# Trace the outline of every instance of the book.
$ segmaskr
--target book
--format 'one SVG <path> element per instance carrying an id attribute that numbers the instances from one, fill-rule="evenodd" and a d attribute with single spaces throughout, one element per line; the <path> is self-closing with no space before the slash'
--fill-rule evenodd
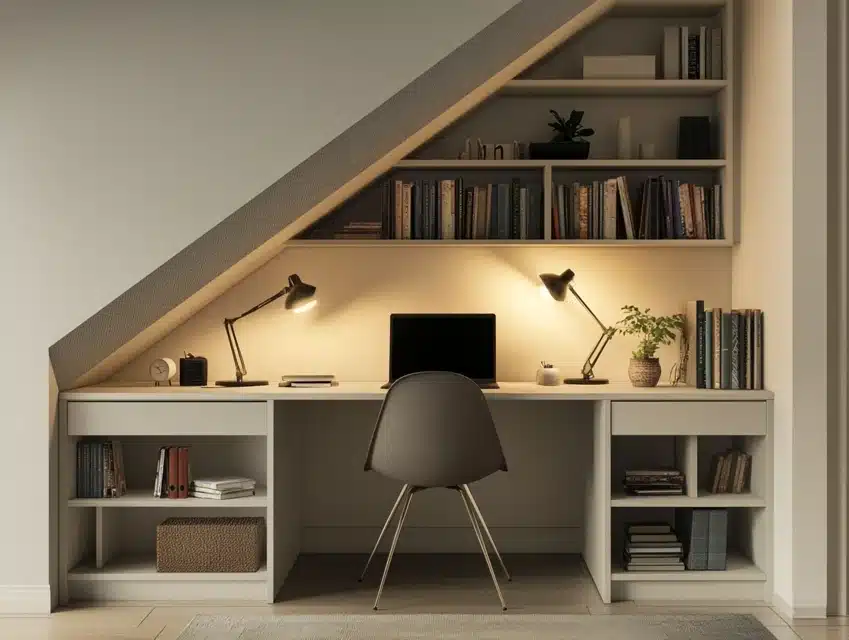
<path id="1" fill-rule="evenodd" d="M 708 547 L 707 570 L 716 571 L 721 571 L 726 569 L 727 559 L 727 537 L 728 515 L 726 509 L 711 509 L 709 513 L 708 542 Z"/>
<path id="2" fill-rule="evenodd" d="M 671 553 L 681 554 L 682 550 L 682 546 L 680 542 L 675 543 L 660 543 L 650 546 L 643 546 L 638 543 L 628 543 L 626 546 L 626 552 L 632 555 L 636 554 L 667 555 Z"/>
<path id="3" fill-rule="evenodd" d="M 740 382 L 740 315 L 738 311 L 732 310 L 730 323 L 730 344 L 729 348 L 730 354 L 730 388 L 736 390 L 741 389 Z"/>
<path id="4" fill-rule="evenodd" d="M 638 555 L 632 555 L 625 553 L 625 559 L 628 564 L 648 566 L 653 565 L 677 564 L 677 563 L 681 562 L 681 556 L 676 554 L 668 555 L 646 555 L 642 556 Z"/>
<path id="5" fill-rule="evenodd" d="M 222 477 L 210 477 L 193 479 L 189 486 L 194 489 L 201 488 L 220 491 L 231 489 L 251 489 L 255 487 L 256 481 L 250 478 L 233 476 L 224 476 Z"/>
<path id="6" fill-rule="evenodd" d="M 699 59 L 698 78 L 704 80 L 708 78 L 707 71 L 708 71 L 707 58 L 709 47 L 707 40 L 707 27 L 703 25 L 699 27 L 699 35 L 698 39 L 699 47 Z"/>
<path id="7" fill-rule="evenodd" d="M 680 46 L 680 79 L 688 79 L 689 55 L 689 30 L 688 26 L 680 26 L 680 36 L 679 40 Z"/>
<path id="8" fill-rule="evenodd" d="M 696 32 L 692 34 L 688 34 L 687 47 L 687 79 L 699 79 L 699 36 Z"/>
<path id="9" fill-rule="evenodd" d="M 664 29 L 663 52 L 663 79 L 676 79 L 680 78 L 680 45 L 679 41 L 680 35 L 679 28 L 675 26 L 666 26 Z"/>
<path id="10" fill-rule="evenodd" d="M 721 330 L 722 308 L 714 308 L 712 316 L 713 324 L 709 329 L 713 334 L 712 343 L 712 352 L 711 356 L 713 360 L 712 375 L 713 389 L 721 389 Z"/>
<path id="11" fill-rule="evenodd" d="M 722 40 L 722 31 L 721 27 L 715 27 L 710 30 L 711 40 L 711 60 L 710 79 L 723 79 Z"/>
<path id="12" fill-rule="evenodd" d="M 670 532 L 668 533 L 647 534 L 645 533 L 635 533 L 629 534 L 628 538 L 630 542 L 678 542 L 677 534 Z"/>
<path id="13" fill-rule="evenodd" d="M 702 509 L 688 509 L 676 511 L 676 525 L 681 533 L 684 550 L 684 564 L 688 570 L 707 570 L 708 544 L 709 511 Z"/>
<path id="14" fill-rule="evenodd" d="M 208 491 L 204 491 L 196 489 L 191 489 L 188 493 L 188 497 L 207 499 L 220 500 L 247 497 L 255 495 L 255 489 L 245 489 L 233 491 L 222 492 Z"/>
<path id="15" fill-rule="evenodd" d="M 153 496 L 160 499 L 162 496 L 162 490 L 166 466 L 166 457 L 167 447 L 160 447 L 154 484 Z"/>
<path id="16" fill-rule="evenodd" d="M 630 524 L 626 526 L 626 534 L 630 535 L 633 534 L 661 534 L 673 531 L 671 525 L 664 523 L 640 523 L 638 524 Z"/>
<path id="17" fill-rule="evenodd" d="M 189 485 L 188 471 L 189 453 L 188 448 L 184 447 L 177 448 L 178 464 L 177 498 L 183 499 L 188 497 Z"/>
<path id="18" fill-rule="evenodd" d="M 178 449 L 177 447 L 169 447 L 168 452 L 167 490 L 167 497 L 170 499 L 177 499 L 178 497 L 179 462 Z"/>
<path id="19" fill-rule="evenodd" d="M 713 389 L 713 348 L 712 344 L 713 338 L 713 310 L 705 310 L 705 338 L 704 342 L 705 354 L 705 388 L 709 389 Z"/>
<path id="20" fill-rule="evenodd" d="M 731 371 L 732 367 L 731 356 L 732 355 L 731 348 L 732 316 L 730 312 L 723 312 L 721 323 L 721 362 L 720 366 L 721 378 L 721 389 L 731 389 Z"/>
<path id="21" fill-rule="evenodd" d="M 669 571 L 682 571 L 685 569 L 684 564 L 680 562 L 676 564 L 650 565 L 642 565 L 630 563 L 625 566 L 626 570 L 631 571 L 654 571 L 658 572 Z"/>

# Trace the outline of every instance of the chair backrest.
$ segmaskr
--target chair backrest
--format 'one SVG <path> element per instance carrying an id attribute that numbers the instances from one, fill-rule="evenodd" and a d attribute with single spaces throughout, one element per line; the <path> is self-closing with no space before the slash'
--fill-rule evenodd
<path id="1" fill-rule="evenodd" d="M 479 386 L 464 375 L 446 372 L 419 372 L 402 377 L 391 386 L 383 403 L 372 437 L 365 465 L 365 470 L 372 470 L 406 484 L 419 487 L 443 487 L 470 483 L 507 468 L 501 446 L 487 402 Z"/>

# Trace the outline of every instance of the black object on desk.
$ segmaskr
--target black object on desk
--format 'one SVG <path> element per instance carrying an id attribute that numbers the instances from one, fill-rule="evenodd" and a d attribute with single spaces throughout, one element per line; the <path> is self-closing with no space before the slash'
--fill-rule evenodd
<path id="1" fill-rule="evenodd" d="M 180 386 L 207 386 L 208 364 L 206 357 L 201 356 L 196 356 L 188 352 L 185 357 L 180 358 L 179 365 Z"/>
<path id="2" fill-rule="evenodd" d="M 712 157 L 711 148 L 711 124 L 709 116 L 683 116 L 679 118 L 678 137 L 678 159 L 708 159 Z"/>
<path id="3" fill-rule="evenodd" d="M 384 388 L 407 374 L 425 371 L 445 371 L 461 374 L 475 381 L 481 388 L 497 389 L 496 374 L 496 318 L 494 314 L 390 314 L 390 346 L 389 379 Z"/>
<path id="4" fill-rule="evenodd" d="M 287 286 L 280 291 L 238 316 L 224 319 L 224 325 L 235 367 L 235 380 L 216 381 L 216 385 L 228 387 L 257 386 L 267 385 L 269 381 L 253 380 L 244 380 L 247 371 L 234 328 L 235 322 L 263 308 L 285 295 L 285 309 L 297 312 L 305 311 L 314 307 L 317 301 L 314 297 L 316 290 L 314 286 L 304 283 L 297 274 L 289 275 Z"/>

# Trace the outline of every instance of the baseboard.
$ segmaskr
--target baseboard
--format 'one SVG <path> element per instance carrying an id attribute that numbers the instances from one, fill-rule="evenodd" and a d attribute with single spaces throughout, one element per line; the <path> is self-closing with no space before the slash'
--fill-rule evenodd
<path id="1" fill-rule="evenodd" d="M 827 609 L 825 605 L 802 605 L 792 606 L 777 594 L 773 594 L 773 606 L 784 618 L 789 620 L 808 619 L 819 619 L 827 617 Z"/>
<path id="2" fill-rule="evenodd" d="M 584 545 L 582 528 L 578 527 L 489 527 L 500 553 L 581 553 Z M 480 550 L 473 532 L 470 526 L 405 527 L 398 542 L 397 551 L 401 553 L 476 553 Z M 305 553 L 370 553 L 380 531 L 380 527 L 359 527 L 305 526 L 302 530 L 300 552 Z M 394 529 L 385 534 L 381 548 L 388 549 Z"/>
<path id="3" fill-rule="evenodd" d="M 22 616 L 29 615 L 49 615 L 51 611 L 51 592 L 50 585 L 0 585 L 0 615 L 18 615 Z"/>

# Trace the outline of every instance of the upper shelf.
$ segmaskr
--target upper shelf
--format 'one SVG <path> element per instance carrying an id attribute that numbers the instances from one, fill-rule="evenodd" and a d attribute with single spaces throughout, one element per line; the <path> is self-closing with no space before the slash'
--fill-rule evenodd
<path id="1" fill-rule="evenodd" d="M 399 169 L 487 169 L 500 168 L 509 169 L 532 168 L 543 168 L 547 166 L 554 168 L 597 169 L 650 169 L 659 168 L 700 169 L 713 169 L 726 167 L 725 159 L 706 159 L 690 160 L 657 158 L 659 159 L 596 159 L 574 160 L 485 160 L 417 159 L 402 160 L 395 165 Z"/>
<path id="2" fill-rule="evenodd" d="M 724 90 L 728 85 L 726 80 L 685 80 L 653 79 L 647 80 L 629 79 L 521 79 L 508 82 L 501 90 L 502 94 L 519 95 L 576 95 L 599 96 L 689 96 L 712 95 Z"/>

